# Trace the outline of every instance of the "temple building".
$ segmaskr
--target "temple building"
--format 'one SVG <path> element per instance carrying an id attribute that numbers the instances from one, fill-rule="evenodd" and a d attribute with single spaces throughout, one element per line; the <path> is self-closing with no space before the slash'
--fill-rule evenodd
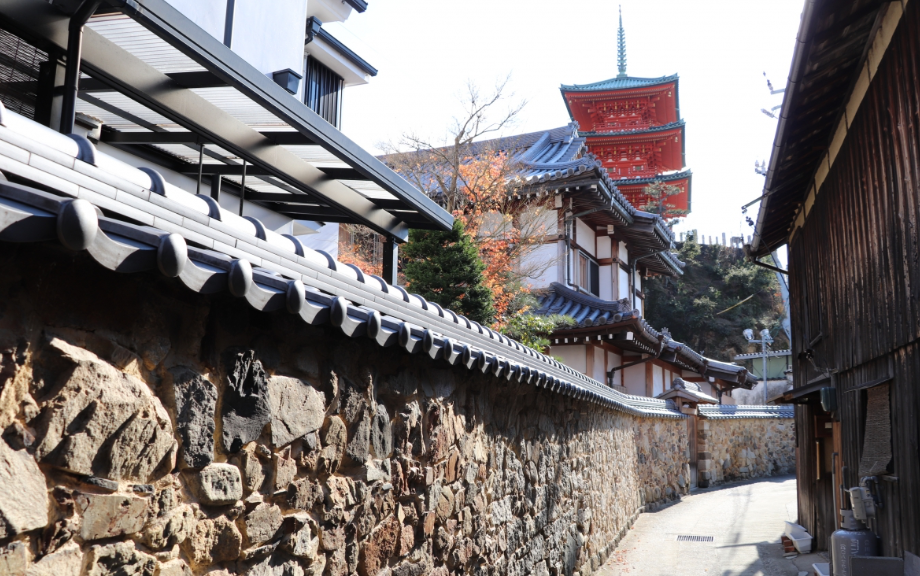
<path id="1" fill-rule="evenodd" d="M 618 34 L 618 75 L 614 78 L 585 85 L 561 85 L 561 92 L 571 118 L 579 127 L 579 136 L 585 139 L 588 151 L 600 160 L 623 195 L 636 207 L 644 207 L 649 201 L 643 189 L 653 182 L 659 181 L 680 188 L 682 193 L 669 197 L 667 201 L 676 210 L 689 212 L 691 208 L 691 171 L 685 167 L 685 123 L 680 117 L 678 89 L 679 79 L 677 75 L 648 78 L 631 77 L 626 74 L 626 56 L 625 35 L 621 13 Z"/>

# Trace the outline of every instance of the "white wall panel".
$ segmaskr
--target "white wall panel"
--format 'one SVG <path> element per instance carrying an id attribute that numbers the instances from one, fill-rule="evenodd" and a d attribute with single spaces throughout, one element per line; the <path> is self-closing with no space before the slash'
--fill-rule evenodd
<path id="1" fill-rule="evenodd" d="M 592 256 L 596 258 L 596 235 L 594 230 L 582 221 L 576 218 L 576 243 L 583 249 Z"/>
<path id="2" fill-rule="evenodd" d="M 652 367 L 653 385 L 653 396 L 657 396 L 664 391 L 663 381 L 664 377 L 663 372 L 663 368 L 654 364 Z"/>
<path id="3" fill-rule="evenodd" d="M 597 252 L 597 256 L 599 259 L 610 258 L 611 256 L 611 238 L 605 235 L 601 235 L 596 237 Z"/>
<path id="4" fill-rule="evenodd" d="M 617 354 L 610 352 L 606 352 L 607 356 L 607 364 L 608 370 L 622 365 L 621 356 Z M 616 385 L 622 385 L 623 380 L 622 371 L 618 371 L 614 373 L 613 384 Z"/>
<path id="5" fill-rule="evenodd" d="M 227 0 L 168 0 L 166 1 L 191 20 L 218 40 L 223 42 Z"/>
<path id="6" fill-rule="evenodd" d="M 262 0 L 236 0 L 233 35 L 231 46 L 232 50 L 245 59 L 264 75 L 289 68 L 303 75 L 304 44 L 306 31 L 307 6 L 306 0 L 273 0 L 269 3 Z M 303 92 L 303 80 L 299 91 Z"/>
<path id="7" fill-rule="evenodd" d="M 602 383 L 606 383 L 605 360 L 605 353 L 603 349 L 599 347 L 595 347 L 594 352 L 593 378 Z"/>
<path id="8" fill-rule="evenodd" d="M 610 301 L 615 299 L 613 291 L 612 272 L 612 266 L 601 266 L 599 269 L 599 292 L 600 290 L 599 298 Z"/>
<path id="9" fill-rule="evenodd" d="M 640 396 L 646 396 L 646 368 L 645 364 L 639 364 L 622 370 L 623 374 L 623 384 L 627 389 L 627 393 Z"/>
<path id="10" fill-rule="evenodd" d="M 553 282 L 561 282 L 560 274 L 564 271 L 562 262 L 564 259 L 560 257 L 558 243 L 552 243 L 550 244 L 544 244 L 525 257 L 522 263 L 522 267 L 529 270 L 535 270 L 546 263 L 551 264 L 536 278 L 524 279 L 528 286 L 535 289 L 547 287 Z"/>
<path id="11" fill-rule="evenodd" d="M 570 345 L 552 346 L 550 355 L 561 359 L 562 363 L 582 373 L 586 373 L 586 347 L 581 344 L 576 345 Z"/>
<path id="12" fill-rule="evenodd" d="M 322 250 L 328 253 L 336 260 L 338 256 L 339 224 L 335 223 L 325 224 L 314 233 L 310 234 L 298 235 L 297 238 L 307 247 L 316 250 Z"/>

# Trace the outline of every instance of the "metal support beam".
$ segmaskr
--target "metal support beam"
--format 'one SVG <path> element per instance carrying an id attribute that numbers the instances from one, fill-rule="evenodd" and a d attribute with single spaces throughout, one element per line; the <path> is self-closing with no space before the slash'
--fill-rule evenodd
<path id="1" fill-rule="evenodd" d="M 219 174 L 211 177 L 210 195 L 214 200 L 219 202 L 220 195 L 222 182 L 223 178 Z"/>
<path id="2" fill-rule="evenodd" d="M 403 200 L 444 230 L 451 229 L 453 219 L 450 214 L 366 151 L 362 149 L 301 102 L 291 97 L 289 93 L 187 18 L 165 0 L 105 0 L 111 5 L 117 8 L 247 96 L 322 146 L 328 151 L 395 196 Z M 404 241 L 408 228 L 392 222 L 392 216 L 376 213 L 365 205 L 359 208 L 371 212 L 363 218 L 370 220 L 369 226 L 384 235 L 392 235 Z M 391 221 L 390 226 L 383 226 L 369 216 L 373 215 Z M 339 196 L 330 192 L 321 194 L 330 198 Z M 314 188 L 320 188 L 319 183 L 315 183 Z"/>
<path id="3" fill-rule="evenodd" d="M 212 73 L 207 70 L 203 71 L 177 72 L 165 73 L 180 85 L 187 88 L 205 88 L 224 87 L 228 85 Z M 106 92 L 110 92 L 115 89 L 104 81 L 94 78 L 82 78 L 79 87 L 80 93 Z"/>
<path id="4" fill-rule="evenodd" d="M 157 132 L 130 132 L 110 130 L 106 130 L 101 139 L 105 142 L 115 144 L 202 144 L 202 138 L 194 132 L 177 132 L 173 131 Z M 267 131 L 259 133 L 276 144 L 293 145 L 311 145 L 316 144 L 297 132 L 284 131 L 284 132 Z M 80 98 L 97 105 L 103 101 L 96 97 L 90 96 L 81 88 Z M 339 170 L 334 167 L 327 170 Z"/>
<path id="5" fill-rule="evenodd" d="M 385 238 L 383 245 L 383 262 L 382 271 L 383 279 L 388 283 L 392 285 L 397 285 L 398 267 L 398 246 L 393 238 Z"/>
<path id="6" fill-rule="evenodd" d="M 246 173 L 247 163 L 244 159 L 242 166 L 242 172 L 240 188 L 239 203 L 239 216 L 243 217 L 244 213 L 244 205 L 246 193 Z"/>
<path id="7" fill-rule="evenodd" d="M 267 192 L 249 191 L 247 194 L 247 200 L 254 202 L 272 202 L 286 204 L 295 204 L 318 205 L 317 199 L 305 194 L 292 194 L 272 192 Z"/>
<path id="8" fill-rule="evenodd" d="M 64 134 L 72 134 L 74 126 L 76 102 L 78 91 L 82 53 L 84 26 L 89 19 L 101 4 L 101 0 L 84 0 L 69 20 L 68 29 L 66 64 L 60 126 L 60 132 Z"/>

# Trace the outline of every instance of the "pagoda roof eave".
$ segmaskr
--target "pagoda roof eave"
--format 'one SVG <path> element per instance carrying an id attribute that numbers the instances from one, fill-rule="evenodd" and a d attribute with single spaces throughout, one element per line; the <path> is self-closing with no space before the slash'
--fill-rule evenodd
<path id="1" fill-rule="evenodd" d="M 647 88 L 665 84 L 670 82 L 674 82 L 674 92 L 676 113 L 679 120 L 680 116 L 679 88 L 679 74 L 655 78 L 626 78 L 638 81 L 647 81 L 647 84 L 640 84 L 631 87 L 611 88 L 593 88 L 618 79 L 614 78 L 606 81 L 583 85 L 560 85 L 560 92 L 571 120 L 575 121 L 568 99 L 565 97 L 566 93 L 585 93 L 594 91 L 611 90 L 611 91 L 632 89 L 637 88 Z"/>
<path id="2" fill-rule="evenodd" d="M 669 174 L 657 175 L 653 177 L 649 177 L 629 179 L 612 179 L 618 188 L 628 186 L 648 184 L 655 182 L 672 182 L 687 179 L 687 208 L 688 212 L 692 212 L 692 171 L 688 169 Z"/>
<path id="3" fill-rule="evenodd" d="M 579 137 L 611 137 L 641 135 L 668 131 L 671 130 L 680 129 L 683 138 L 685 129 L 685 122 L 682 118 L 675 122 L 653 127 L 635 130 L 627 130 L 611 132 L 579 131 Z"/>
<path id="4" fill-rule="evenodd" d="M 628 178 L 612 179 L 617 186 L 628 186 L 651 183 L 660 181 L 665 182 L 687 179 L 691 179 L 692 175 L 692 171 L 688 169 L 667 174 L 657 175 L 652 177 Z"/>
<path id="5" fill-rule="evenodd" d="M 567 92 L 588 92 L 611 91 L 635 88 L 644 88 L 678 81 L 680 75 L 675 74 L 654 78 L 624 77 L 617 77 L 602 81 L 581 85 L 561 85 L 560 90 L 563 94 Z"/>

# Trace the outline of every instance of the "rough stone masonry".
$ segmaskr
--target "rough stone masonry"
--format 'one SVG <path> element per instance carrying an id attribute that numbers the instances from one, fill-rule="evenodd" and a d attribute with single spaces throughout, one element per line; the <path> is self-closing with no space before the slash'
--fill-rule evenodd
<path id="1" fill-rule="evenodd" d="M 511 574 L 586 575 L 598 568 L 645 503 L 675 497 L 689 486 L 687 425 L 684 419 L 640 418 L 490 376 L 474 373 L 342 335 L 330 326 L 312 328 L 283 313 L 260 313 L 225 293 L 206 297 L 154 274 L 122 275 L 104 270 L 84 255 L 51 246 L 0 244 L 0 573 L 39 576 L 168 576 L 248 574 L 256 576 Z"/>

